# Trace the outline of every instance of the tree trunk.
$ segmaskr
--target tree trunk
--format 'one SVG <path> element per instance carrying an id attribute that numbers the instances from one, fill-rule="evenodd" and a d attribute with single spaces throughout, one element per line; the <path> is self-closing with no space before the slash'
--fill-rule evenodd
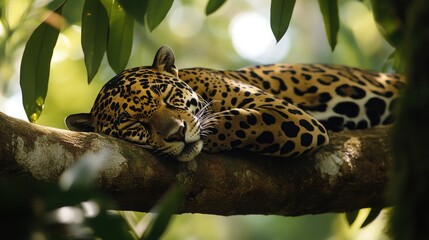
<path id="1" fill-rule="evenodd" d="M 108 161 L 95 183 L 96 187 L 108 194 L 116 201 L 120 210 L 149 211 L 163 194 L 176 182 L 185 184 L 185 202 L 178 213 L 201 213 L 223 215 L 252 214 L 272 214 L 292 216 L 330 212 L 343 212 L 368 207 L 383 207 L 389 205 L 384 195 L 384 190 L 388 183 L 387 173 L 391 162 L 388 137 L 391 127 L 379 127 L 365 130 L 347 131 L 330 134 L 331 143 L 312 156 L 298 159 L 278 159 L 242 152 L 215 154 L 202 153 L 193 161 L 188 163 L 160 160 L 137 145 L 118 139 L 94 133 L 74 132 L 35 125 L 0 113 L 0 177 L 15 177 L 20 176 L 34 181 L 55 182 L 66 169 L 84 156 L 107 157 Z"/>

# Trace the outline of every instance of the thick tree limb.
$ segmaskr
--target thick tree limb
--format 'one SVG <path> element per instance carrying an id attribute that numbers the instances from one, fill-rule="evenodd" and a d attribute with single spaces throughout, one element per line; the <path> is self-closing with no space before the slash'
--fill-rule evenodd
<path id="1" fill-rule="evenodd" d="M 32 180 L 51 182 L 57 181 L 62 172 L 86 154 L 99 154 L 110 158 L 97 181 L 97 187 L 109 194 L 115 199 L 122 210 L 148 211 L 171 185 L 178 181 L 186 185 L 186 200 L 180 213 L 204 213 L 222 215 L 249 214 L 274 214 L 291 216 L 329 212 L 342 212 L 367 207 L 382 207 L 387 205 L 384 196 L 384 190 L 387 184 L 387 172 L 391 159 L 388 143 L 389 127 L 380 127 L 366 130 L 348 131 L 331 134 L 331 143 L 311 157 L 291 160 L 275 159 L 247 153 L 200 154 L 195 161 L 188 163 L 160 160 L 138 146 L 121 140 L 93 133 L 80 133 L 34 125 L 21 120 L 12 118 L 0 113 L 0 177 L 23 176 Z"/>

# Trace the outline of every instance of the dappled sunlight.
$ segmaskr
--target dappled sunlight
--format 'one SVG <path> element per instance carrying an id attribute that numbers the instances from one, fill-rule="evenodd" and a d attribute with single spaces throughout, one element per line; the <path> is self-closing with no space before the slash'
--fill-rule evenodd
<path id="1" fill-rule="evenodd" d="M 228 221 L 229 218 L 219 216 L 196 214 L 184 214 L 179 216 L 174 216 L 170 227 L 170 231 L 167 231 L 163 239 L 177 240 L 184 239 L 234 239 L 234 235 L 235 234 L 231 235 L 232 232 L 238 233 L 235 223 L 232 221 Z M 236 240 L 240 238 L 235 237 Z"/>
<path id="2" fill-rule="evenodd" d="M 386 40 L 383 39 L 380 34 L 373 19 L 372 14 L 366 6 L 357 2 L 349 1 L 343 4 L 342 11 L 342 20 L 353 32 L 355 36 L 358 40 L 357 42 L 360 48 L 364 51 L 370 53 L 376 52 L 380 50 L 380 48 L 386 47 Z"/>
<path id="3" fill-rule="evenodd" d="M 196 214 L 184 214 L 173 218 L 173 222 L 170 229 L 163 238 L 166 239 L 187 239 L 189 236 L 192 239 L 259 239 L 301 239 L 322 240 L 327 239 L 330 235 L 330 230 L 331 222 L 334 218 L 336 214 L 324 214 L 312 216 L 293 217 L 271 216 L 254 215 L 238 216 L 228 216 L 230 217 Z M 310 231 L 308 231 L 308 226 L 312 226 Z"/>
<path id="4" fill-rule="evenodd" d="M 335 51 L 334 58 L 335 63 L 380 70 L 388 57 L 394 50 L 382 36 L 378 30 L 374 21 L 372 14 L 364 4 L 352 1 L 347 1 L 341 5 L 340 12 L 340 17 L 342 24 L 339 37 L 339 43 Z"/>
<path id="5" fill-rule="evenodd" d="M 232 18 L 229 28 L 229 30 L 232 42 L 235 49 L 239 55 L 251 61 L 260 63 L 269 62 L 275 62 L 279 61 L 286 56 L 291 45 L 290 41 L 286 37 L 277 44 L 269 26 L 269 18 L 254 12 L 246 12 L 238 14 Z"/>
<path id="6" fill-rule="evenodd" d="M 75 43 L 80 42 L 81 30 L 80 26 L 72 25 L 60 33 L 54 51 L 51 62 L 53 66 L 66 60 L 66 59 L 75 60 L 79 60 L 83 59 L 83 52 L 80 45 Z M 56 81 L 61 81 L 61 78 Z"/>
<path id="7" fill-rule="evenodd" d="M 89 200 L 91 201 L 85 201 L 81 203 L 83 211 L 84 211 L 84 216 L 87 218 L 92 218 L 97 216 L 100 212 L 100 207 L 95 201 Z"/>
<path id="8" fill-rule="evenodd" d="M 28 121 L 26 114 L 23 107 L 22 106 L 22 96 L 20 92 L 19 92 L 7 98 L 4 98 L 4 101 L 0 101 L 1 105 L 0 107 L 0 111 L 1 111 L 10 116 L 24 120 Z M 2 98 L 0 95 L 0 99 Z"/>
<path id="9" fill-rule="evenodd" d="M 9 0 L 8 3 L 8 8 L 9 14 L 6 15 L 8 23 L 10 28 L 14 28 L 21 24 L 23 16 L 24 16 L 28 6 L 34 2 L 34 0 L 18 0 L 20 1 L 13 0 Z M 45 2 L 45 5 L 47 1 L 39 1 L 41 0 L 35 2 L 41 2 L 40 4 L 44 4 L 42 2 Z M 12 14 L 9 13 L 14 13 Z"/>
<path id="10" fill-rule="evenodd" d="M 176 36 L 184 38 L 190 38 L 195 36 L 199 33 L 202 28 L 205 17 L 200 11 L 191 5 L 184 6 L 177 4 L 178 6 L 172 9 L 172 11 L 169 17 L 168 22 L 170 29 Z"/>
<path id="11" fill-rule="evenodd" d="M 1 38 L 5 37 L 5 34 L 6 32 L 4 24 L 1 22 L 0 23 L 0 37 L 3 37 Z"/>
<path id="12" fill-rule="evenodd" d="M 65 224 L 78 224 L 82 223 L 84 219 L 84 215 L 81 209 L 79 208 L 67 206 L 68 207 L 62 207 L 54 211 L 53 215 L 56 220 L 60 223 Z"/>

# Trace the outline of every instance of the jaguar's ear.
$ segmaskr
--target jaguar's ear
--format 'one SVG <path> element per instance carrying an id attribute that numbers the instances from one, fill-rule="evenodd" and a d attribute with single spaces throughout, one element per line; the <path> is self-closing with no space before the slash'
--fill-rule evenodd
<path id="1" fill-rule="evenodd" d="M 69 129 L 73 131 L 90 132 L 94 132 L 95 129 L 92 125 L 92 121 L 91 114 L 89 113 L 80 113 L 76 114 L 73 114 L 66 117 L 65 121 L 66 125 Z"/>
<path id="2" fill-rule="evenodd" d="M 163 47 L 160 47 L 156 54 L 153 62 L 152 67 L 156 68 L 160 71 L 165 71 L 170 73 L 177 77 L 178 77 L 178 71 L 175 65 L 175 56 L 173 51 L 170 47 L 166 46 L 161 46 Z"/>

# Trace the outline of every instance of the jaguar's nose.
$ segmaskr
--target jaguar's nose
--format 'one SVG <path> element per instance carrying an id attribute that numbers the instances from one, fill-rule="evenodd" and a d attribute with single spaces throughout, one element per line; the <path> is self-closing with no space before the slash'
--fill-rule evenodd
<path id="1" fill-rule="evenodd" d="M 186 127 L 186 122 L 180 120 L 180 124 L 178 120 L 176 127 L 172 128 L 171 130 L 168 134 L 164 139 L 166 142 L 183 141 L 184 143 L 185 139 Z"/>
<path id="2" fill-rule="evenodd" d="M 177 115 L 173 110 L 165 108 L 164 106 L 160 106 L 162 107 L 155 112 L 150 119 L 150 124 L 157 135 L 162 139 L 167 142 L 171 142 L 180 141 L 185 142 L 185 137 L 187 129 L 187 125 L 184 119 Z"/>

